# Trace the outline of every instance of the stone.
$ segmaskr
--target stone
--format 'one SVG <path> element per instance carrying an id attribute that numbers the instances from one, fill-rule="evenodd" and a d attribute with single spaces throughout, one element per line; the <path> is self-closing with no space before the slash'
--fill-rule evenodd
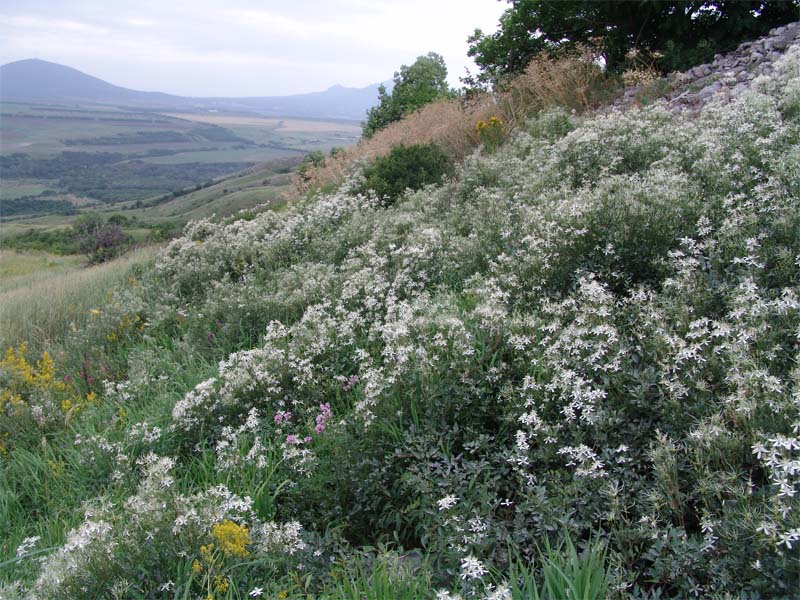
<path id="1" fill-rule="evenodd" d="M 780 50 L 784 50 L 789 44 L 789 40 L 782 37 L 780 37 L 773 40 L 773 48 Z"/>
<path id="2" fill-rule="evenodd" d="M 705 87 L 699 91 L 696 95 L 698 98 L 703 99 L 709 98 L 715 94 L 718 90 L 717 84 L 715 83 Z"/>

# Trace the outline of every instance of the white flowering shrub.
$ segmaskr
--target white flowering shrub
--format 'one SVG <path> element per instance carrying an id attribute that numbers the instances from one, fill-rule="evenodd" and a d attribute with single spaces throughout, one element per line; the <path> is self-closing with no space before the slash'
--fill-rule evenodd
<path id="1" fill-rule="evenodd" d="M 658 106 L 578 119 L 557 111 L 538 116 L 493 154 L 470 156 L 450 182 L 407 195 L 388 208 L 356 192 L 358 176 L 334 193 L 310 199 L 283 213 L 265 212 L 250 219 L 196 222 L 164 251 L 131 307 L 141 331 L 126 331 L 128 381 L 108 382 L 103 396 L 115 404 L 161 406 L 160 412 L 132 423 L 98 412 L 107 431 L 75 438 L 122 500 L 102 503 L 45 559 L 32 590 L 43 597 L 87 597 L 112 593 L 151 596 L 180 589 L 223 597 L 227 589 L 280 592 L 286 580 L 271 566 L 279 554 L 307 593 L 333 589 L 330 559 L 354 557 L 359 547 L 393 543 L 397 551 L 417 549 L 437 597 L 508 598 L 515 583 L 491 579 L 521 562 L 540 572 L 542 540 L 559 541 L 592 540 L 607 549 L 612 593 L 622 597 L 792 597 L 798 586 L 800 535 L 800 188 L 799 51 L 791 50 L 770 75 L 730 102 L 713 101 L 696 118 L 672 114 Z M 182 380 L 158 370 L 159 347 L 164 362 L 207 360 Z M 254 563 L 238 576 L 226 561 L 241 545 Z M 310 550 L 312 533 L 331 541 L 325 555 Z M 146 471 L 138 487 L 123 473 L 138 463 Z M 124 305 L 108 318 L 115 328 L 123 321 Z"/>

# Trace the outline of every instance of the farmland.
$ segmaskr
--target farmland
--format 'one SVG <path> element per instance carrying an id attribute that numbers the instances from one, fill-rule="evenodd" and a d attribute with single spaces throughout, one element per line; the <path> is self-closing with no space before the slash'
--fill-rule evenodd
<path id="1" fill-rule="evenodd" d="M 6 101 L 0 108 L 0 179 L 0 197 L 4 204 L 0 212 L 2 221 L 28 219 L 45 214 L 66 214 L 87 207 L 101 210 L 130 201 L 150 205 L 166 195 L 178 195 L 213 184 L 232 174 L 268 162 L 293 157 L 298 159 L 308 152 L 353 144 L 361 131 L 355 122 L 265 118 L 257 115 L 227 114 L 203 111 L 162 114 L 154 111 L 84 104 L 38 104 Z"/>

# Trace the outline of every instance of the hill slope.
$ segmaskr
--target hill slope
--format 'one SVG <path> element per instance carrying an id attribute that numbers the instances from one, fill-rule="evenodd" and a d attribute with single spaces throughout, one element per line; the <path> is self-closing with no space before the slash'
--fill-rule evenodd
<path id="1" fill-rule="evenodd" d="M 154 270 L 138 277 L 51 355 L 26 357 L 24 348 L 8 351 L 2 363 L 4 411 L 0 417 L 3 563 L 19 585 L 0 589 L 9 598 L 205 596 L 307 598 L 532 598 L 534 581 L 568 568 L 558 556 L 570 539 L 586 552 L 571 565 L 595 582 L 595 598 L 795 598 L 800 536 L 800 185 L 800 48 L 795 47 L 749 89 L 725 102 L 722 95 L 692 116 L 655 106 L 581 118 L 560 109 L 536 114 L 493 154 L 471 155 L 451 180 L 387 202 L 361 192 L 359 179 L 279 213 L 267 212 L 224 222 L 196 221 L 158 257 Z"/>

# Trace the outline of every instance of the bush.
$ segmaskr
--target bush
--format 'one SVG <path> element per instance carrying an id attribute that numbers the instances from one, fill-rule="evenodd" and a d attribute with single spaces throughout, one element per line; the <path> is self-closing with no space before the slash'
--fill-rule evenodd
<path id="1" fill-rule="evenodd" d="M 446 154 L 435 144 L 421 144 L 408 146 L 399 145 L 394 147 L 387 156 L 379 158 L 364 171 L 365 181 L 363 191 L 371 190 L 387 204 L 392 204 L 406 189 L 417 190 L 426 185 L 440 182 L 452 169 Z"/>
<path id="2" fill-rule="evenodd" d="M 74 221 L 73 227 L 80 251 L 86 254 L 91 264 L 95 264 L 111 260 L 125 251 L 130 245 L 132 240 L 130 236 L 125 233 L 120 226 L 109 221 L 105 221 L 102 216 L 96 213 L 86 213 Z"/>

